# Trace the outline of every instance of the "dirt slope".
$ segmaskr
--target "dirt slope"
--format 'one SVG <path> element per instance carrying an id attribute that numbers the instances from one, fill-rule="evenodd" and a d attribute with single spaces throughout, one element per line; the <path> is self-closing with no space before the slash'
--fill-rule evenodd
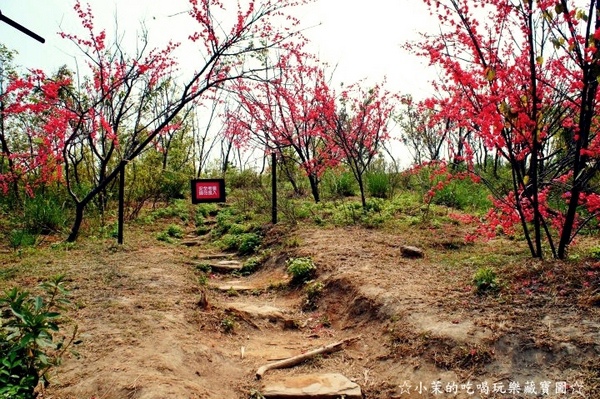
<path id="1" fill-rule="evenodd" d="M 209 249 L 205 246 L 188 247 L 162 243 L 139 231 L 122 249 L 105 244 L 98 247 L 78 246 L 65 257 L 46 266 L 48 272 L 62 271 L 70 275 L 76 309 L 70 315 L 79 327 L 78 357 L 69 356 L 58 370 L 52 384 L 43 394 L 44 399 L 191 398 L 246 398 L 282 376 L 314 371 L 340 372 L 361 385 L 366 398 L 473 397 L 479 383 L 502 385 L 505 391 L 516 382 L 520 383 L 518 393 L 492 393 L 480 397 L 537 397 L 524 390 L 526 384 L 535 385 L 538 395 L 544 382 L 552 383 L 547 397 L 576 397 L 599 398 L 600 313 L 597 307 L 577 304 L 577 296 L 562 298 L 546 292 L 490 298 L 475 295 L 471 289 L 472 267 L 451 265 L 454 254 L 495 250 L 484 245 L 463 247 L 456 235 L 439 231 L 426 242 L 420 242 L 427 256 L 423 259 L 405 259 L 400 256 L 400 245 L 417 243 L 414 236 L 357 228 L 337 229 L 300 228 L 287 233 L 294 245 L 276 247 L 271 258 L 259 271 L 247 277 L 211 275 L 211 286 L 241 284 L 253 287 L 247 291 L 211 289 L 200 285 L 193 265 Z M 324 291 L 315 311 L 301 311 L 306 297 L 302 288 L 288 288 L 284 260 L 296 256 L 312 256 L 318 268 L 318 279 L 324 283 Z M 356 335 L 361 338 L 341 352 L 316 358 L 295 368 L 269 371 L 261 382 L 253 376 L 260 365 Z M 239 311 L 240 304 L 277 307 L 279 315 L 262 317 Z M 556 393 L 556 384 L 566 383 L 567 395 Z M 197 305 L 204 290 L 209 307 Z M 442 395 L 434 395 L 435 384 L 443 389 Z"/>

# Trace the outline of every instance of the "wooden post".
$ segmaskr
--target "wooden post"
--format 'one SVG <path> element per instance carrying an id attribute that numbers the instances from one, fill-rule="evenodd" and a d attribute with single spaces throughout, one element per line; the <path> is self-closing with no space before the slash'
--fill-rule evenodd
<path id="1" fill-rule="evenodd" d="M 121 245 L 123 244 L 124 214 L 124 198 L 125 176 L 125 168 L 126 162 L 122 160 L 121 166 L 119 184 L 118 210 L 118 244 Z"/>
<path id="2" fill-rule="evenodd" d="M 276 174 L 277 160 L 276 153 L 273 151 L 271 155 L 271 166 L 272 188 L 272 223 L 276 225 L 278 220 L 277 209 L 277 181 Z"/>

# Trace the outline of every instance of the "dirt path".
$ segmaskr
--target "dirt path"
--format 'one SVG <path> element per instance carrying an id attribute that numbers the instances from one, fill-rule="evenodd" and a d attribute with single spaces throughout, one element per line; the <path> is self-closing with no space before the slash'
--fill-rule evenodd
<path id="1" fill-rule="evenodd" d="M 366 398 L 451 397 L 472 397 L 466 390 L 453 394 L 434 395 L 429 391 L 416 392 L 418 384 L 431 389 L 432 383 L 475 383 L 504 384 L 505 390 L 511 381 L 536 383 L 584 381 L 587 386 L 586 396 L 549 395 L 545 397 L 594 397 L 599 370 L 593 367 L 600 352 L 600 323 L 598 308 L 581 309 L 561 303 L 537 305 L 510 297 L 505 304 L 477 297 L 468 291 L 472 270 L 448 267 L 433 258 L 401 259 L 398 246 L 410 242 L 410 237 L 359 229 L 303 229 L 291 233 L 297 245 L 276 249 L 272 258 L 259 271 L 247 277 L 212 274 L 209 285 L 247 285 L 249 290 L 201 287 L 193 266 L 206 251 L 202 246 L 188 247 L 159 243 L 152 238 L 140 239 L 122 249 L 77 250 L 58 267 L 72 276 L 73 295 L 79 307 L 72 315 L 79 326 L 81 343 L 75 346 L 81 357 L 69 357 L 59 369 L 57 378 L 44 397 L 65 399 L 170 398 L 245 398 L 281 377 L 310 372 L 340 372 L 361 386 Z M 312 256 L 319 269 L 318 279 L 325 285 L 317 310 L 303 312 L 304 290 L 288 288 L 284 260 L 291 256 Z M 317 358 L 291 369 L 269 371 L 261 382 L 253 378 L 258 366 L 356 335 L 362 339 L 338 353 Z M 454 238 L 438 236 L 434 245 L 443 247 Z M 197 305 L 204 290 L 209 306 L 205 309 Z M 256 314 L 268 306 L 276 308 L 272 314 Z M 248 314 L 245 309 L 252 304 L 255 309 Z M 483 397 L 506 397 L 492 393 Z M 514 394 L 510 398 L 533 396 Z M 413 385 L 409 394 L 406 382 Z M 426 252 L 434 247 L 426 243 Z"/>
<path id="2" fill-rule="evenodd" d="M 59 370 L 57 383 L 49 392 L 48 397 L 110 399 L 115 398 L 182 398 L 237 397 L 236 385 L 244 373 L 216 348 L 215 340 L 200 329 L 196 309 L 198 288 L 192 270 L 182 262 L 187 255 L 179 247 L 167 247 L 150 241 L 134 249 L 100 254 L 95 259 L 85 258 L 72 265 L 72 271 L 77 274 L 73 293 L 81 307 L 73 316 L 79 326 L 81 344 L 76 346 L 81 358 L 69 358 Z"/>

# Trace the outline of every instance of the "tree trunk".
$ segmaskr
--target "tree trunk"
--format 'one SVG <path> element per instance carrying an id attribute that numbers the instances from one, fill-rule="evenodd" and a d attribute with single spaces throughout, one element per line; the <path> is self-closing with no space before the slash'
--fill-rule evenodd
<path id="1" fill-rule="evenodd" d="M 312 174 L 308 176 L 311 188 L 311 192 L 314 200 L 315 200 L 315 204 L 320 202 L 320 196 L 318 184 L 318 178 Z"/>
<path id="2" fill-rule="evenodd" d="M 366 199 L 364 185 L 363 178 L 363 174 L 359 173 L 357 176 L 357 180 L 359 187 L 359 188 L 361 195 L 361 200 L 363 211 L 366 211 L 367 209 Z"/>
<path id="3" fill-rule="evenodd" d="M 84 211 L 86 203 L 82 202 L 78 202 L 76 205 L 75 219 L 69 235 L 67 239 L 68 242 L 72 242 L 76 241 L 77 237 L 78 237 L 80 228 L 83 220 Z"/>

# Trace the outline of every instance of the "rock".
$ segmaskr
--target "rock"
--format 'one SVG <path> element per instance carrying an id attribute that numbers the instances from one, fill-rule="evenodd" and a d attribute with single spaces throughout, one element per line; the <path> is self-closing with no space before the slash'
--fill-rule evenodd
<path id="1" fill-rule="evenodd" d="M 297 399 L 301 398 L 322 399 L 336 399 L 342 397 L 346 399 L 362 399 L 362 394 L 360 386 L 339 373 L 329 373 L 327 374 L 309 374 L 282 378 L 275 382 L 265 385 L 261 392 L 264 397 L 268 399 Z"/>
<path id="2" fill-rule="evenodd" d="M 421 249 L 417 247 L 411 246 L 402 246 L 400 249 L 402 256 L 406 258 L 423 258 L 424 256 L 424 251 Z"/>
<path id="3" fill-rule="evenodd" d="M 267 319 L 271 321 L 285 320 L 284 312 L 281 310 L 275 307 L 267 305 L 258 305 L 236 302 L 228 303 L 225 309 L 226 310 L 237 312 L 241 313 L 253 319 L 258 318 Z"/>

